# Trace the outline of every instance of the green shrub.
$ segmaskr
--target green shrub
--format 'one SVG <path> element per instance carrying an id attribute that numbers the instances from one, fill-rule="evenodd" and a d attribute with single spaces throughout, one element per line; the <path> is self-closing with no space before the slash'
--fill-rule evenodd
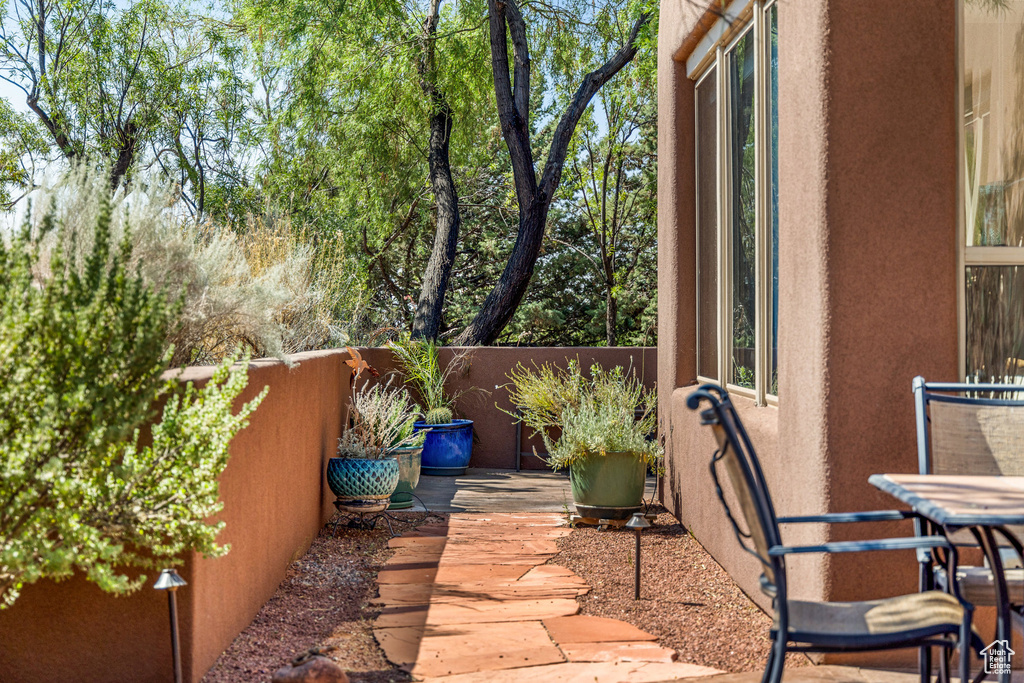
<path id="1" fill-rule="evenodd" d="M 146 566 L 190 548 L 213 556 L 227 551 L 214 541 L 222 525 L 206 521 L 220 509 L 217 478 L 227 462 L 228 444 L 260 402 L 263 394 L 233 413 L 232 404 L 247 382 L 245 363 L 232 371 L 229 358 L 201 390 L 163 377 L 172 351 L 165 346 L 179 316 L 181 301 L 154 290 L 137 271 L 127 267 L 132 258 L 132 235 L 126 226 L 116 248 L 112 246 L 112 214 L 105 188 L 97 199 L 93 226 L 59 221 L 54 210 L 43 212 L 9 240 L 0 236 L 0 606 L 12 605 L 23 585 L 44 578 L 62 579 L 81 569 L 104 590 L 118 592 L 137 588 L 146 577 L 128 578 L 120 568 L 129 565 Z M 154 416 L 154 403 L 165 398 L 162 419 L 152 427 L 150 446 L 141 431 Z M 69 246 L 43 251 L 42 244 Z M 84 256 L 77 246 L 88 243 Z"/>
<path id="2" fill-rule="evenodd" d="M 507 375 L 512 383 L 509 388 L 510 400 L 518 409 L 524 423 L 542 436 L 548 455 L 549 464 L 558 469 L 568 467 L 585 457 L 613 452 L 632 452 L 649 466 L 656 466 L 660 461 L 662 450 L 657 442 L 649 439 L 656 429 L 655 393 L 645 390 L 639 380 L 620 366 L 607 370 L 596 364 L 591 366 L 589 378 L 584 376 L 577 360 L 570 360 L 564 370 L 546 363 L 530 370 L 520 363 Z M 560 428 L 561 434 L 556 439 L 551 433 Z"/>

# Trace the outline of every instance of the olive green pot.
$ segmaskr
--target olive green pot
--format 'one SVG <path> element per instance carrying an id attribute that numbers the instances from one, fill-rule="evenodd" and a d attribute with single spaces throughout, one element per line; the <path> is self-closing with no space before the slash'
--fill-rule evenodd
<path id="1" fill-rule="evenodd" d="M 626 519 L 641 509 L 647 468 L 640 456 L 632 452 L 608 452 L 604 454 L 589 454 L 571 466 L 570 479 L 574 503 L 580 516 L 589 518 Z"/>
<path id="2" fill-rule="evenodd" d="M 389 509 L 405 509 L 413 506 L 412 492 L 418 484 L 421 472 L 421 466 L 422 446 L 418 447 L 405 447 L 390 449 L 389 454 L 396 458 L 399 464 L 399 481 L 395 492 L 391 495 Z"/>

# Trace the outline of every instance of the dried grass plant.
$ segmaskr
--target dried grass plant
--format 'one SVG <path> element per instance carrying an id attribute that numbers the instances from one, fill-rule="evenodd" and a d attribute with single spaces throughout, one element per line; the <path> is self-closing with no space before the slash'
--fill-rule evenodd
<path id="1" fill-rule="evenodd" d="M 422 445 L 426 432 L 414 432 L 415 421 L 421 416 L 418 407 L 404 388 L 393 386 L 393 374 L 385 384 L 363 384 L 353 397 L 351 415 L 352 423 L 339 439 L 337 453 L 339 457 L 379 459 L 392 456 L 394 449 L 406 447 L 418 447 Z"/>

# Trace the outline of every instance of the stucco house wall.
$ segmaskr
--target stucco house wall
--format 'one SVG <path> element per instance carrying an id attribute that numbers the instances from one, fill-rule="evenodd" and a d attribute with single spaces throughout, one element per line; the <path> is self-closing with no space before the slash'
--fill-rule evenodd
<path id="1" fill-rule="evenodd" d="M 894 502 L 866 483 L 870 473 L 916 471 L 916 446 L 911 381 L 918 373 L 935 380 L 955 380 L 958 370 L 956 213 L 957 209 L 956 4 L 948 0 L 857 0 L 779 0 L 779 406 L 754 406 L 752 400 L 733 399 L 760 455 L 779 515 L 891 508 Z M 686 74 L 686 59 L 715 20 L 717 3 L 662 0 L 658 54 L 659 84 L 659 399 L 668 452 L 666 503 L 751 596 L 768 607 L 758 587 L 758 563 L 739 549 L 715 495 L 708 470 L 713 440 L 684 402 L 696 384 L 694 83 Z M 788 563 L 795 598 L 851 600 L 917 590 L 913 554 L 887 554 L 805 558 Z M 788 544 L 912 533 L 911 527 L 892 524 L 782 529 Z"/>

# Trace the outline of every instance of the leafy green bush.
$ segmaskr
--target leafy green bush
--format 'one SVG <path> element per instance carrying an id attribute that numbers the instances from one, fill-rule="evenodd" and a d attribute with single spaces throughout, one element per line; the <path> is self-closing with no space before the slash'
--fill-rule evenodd
<path id="1" fill-rule="evenodd" d="M 112 214 L 105 187 L 99 196 L 92 226 L 60 221 L 52 209 L 8 240 L 0 236 L 0 607 L 12 605 L 23 585 L 44 578 L 63 579 L 79 569 L 105 590 L 119 592 L 137 588 L 146 577 L 128 578 L 120 568 L 127 565 L 152 566 L 157 558 L 173 556 L 189 548 L 214 556 L 227 551 L 214 541 L 222 525 L 206 521 L 220 509 L 217 478 L 226 464 L 229 444 L 266 392 L 233 413 L 232 404 L 247 383 L 246 364 L 231 369 L 233 358 L 224 362 L 201 390 L 163 377 L 172 352 L 165 347 L 178 319 L 181 303 L 153 289 L 139 272 L 127 267 L 132 258 L 132 235 L 126 225 L 117 247 L 111 246 Z M 165 399 L 162 417 L 147 439 L 143 431 L 161 397 Z M 90 244 L 83 257 L 75 245 Z M 69 246 L 44 250 L 42 244 Z"/>
<path id="2" fill-rule="evenodd" d="M 656 441 L 648 440 L 656 428 L 656 398 L 653 392 L 645 390 L 639 380 L 620 366 L 607 370 L 596 364 L 591 366 L 589 378 L 584 376 L 577 360 L 570 360 L 564 370 L 546 363 L 532 369 L 519 364 L 507 375 L 512 382 L 509 388 L 510 400 L 519 410 L 523 422 L 542 436 L 548 455 L 548 463 L 558 469 L 567 467 L 590 455 L 603 455 L 609 452 L 630 452 L 649 465 L 657 465 L 663 452 Z M 557 438 L 551 435 L 558 428 L 562 432 Z"/>

